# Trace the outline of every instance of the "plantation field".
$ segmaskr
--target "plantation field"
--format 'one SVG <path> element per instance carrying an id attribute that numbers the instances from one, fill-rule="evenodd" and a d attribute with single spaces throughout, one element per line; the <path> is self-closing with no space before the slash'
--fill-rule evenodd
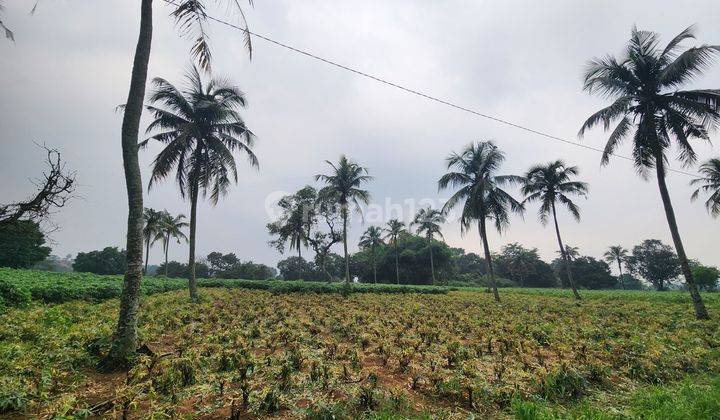
<path id="1" fill-rule="evenodd" d="M 98 373 L 94 368 L 106 348 L 117 317 L 117 299 L 99 303 L 76 301 L 53 305 L 34 303 L 25 308 L 8 308 L 0 317 L 0 412 L 25 417 L 89 416 L 179 417 L 237 418 L 263 416 L 289 418 L 401 418 L 414 417 L 467 418 L 471 412 L 480 417 L 555 418 L 628 418 L 641 417 L 716 418 L 720 403 L 720 325 L 717 320 L 695 321 L 689 303 L 670 294 L 615 292 L 585 293 L 586 299 L 577 304 L 561 292 L 504 290 L 501 304 L 494 303 L 490 294 L 473 290 L 450 291 L 446 294 L 414 294 L 354 293 L 345 297 L 340 294 L 293 293 L 275 294 L 265 290 L 203 288 L 201 303 L 190 304 L 185 290 L 152 295 L 143 299 L 140 324 L 141 341 L 147 345 L 138 365 L 127 374 Z M 706 296 L 712 315 L 720 314 L 720 303 L 715 295 Z"/>

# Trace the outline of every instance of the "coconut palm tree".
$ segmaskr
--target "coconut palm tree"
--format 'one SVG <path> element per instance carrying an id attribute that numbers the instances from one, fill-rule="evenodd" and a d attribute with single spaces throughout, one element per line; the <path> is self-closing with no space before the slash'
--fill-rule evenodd
<path id="1" fill-rule="evenodd" d="M 147 276 L 147 270 L 149 258 L 149 252 L 150 248 L 153 243 L 155 238 L 159 231 L 162 220 L 162 212 L 149 208 L 145 208 L 143 216 L 144 221 L 143 234 L 146 249 L 145 258 L 145 262 L 143 274 Z"/>
<path id="2" fill-rule="evenodd" d="M 624 285 L 622 267 L 623 262 L 625 262 L 628 254 L 628 250 L 619 245 L 610 246 L 604 254 L 604 258 L 606 262 L 611 263 L 617 263 L 619 271 L 619 275 L 618 279 L 621 285 L 621 288 L 624 289 Z"/>
<path id="3" fill-rule="evenodd" d="M 572 201 L 571 196 L 586 196 L 588 190 L 587 183 L 570 180 L 579 174 L 579 169 L 574 166 L 567 166 L 561 159 L 544 165 L 538 165 L 531 168 L 523 178 L 522 192 L 525 196 L 523 203 L 540 202 L 538 216 L 541 223 L 546 226 L 549 215 L 553 218 L 556 236 L 564 266 L 575 298 L 581 299 L 575 284 L 570 263 L 571 259 L 562 241 L 558 223 L 556 207 L 557 203 L 564 205 L 576 220 L 580 221 L 580 211 L 578 206 Z"/>
<path id="4" fill-rule="evenodd" d="M 565 252 L 571 262 L 578 258 L 580 255 L 579 248 L 571 245 L 565 244 Z"/>
<path id="5" fill-rule="evenodd" d="M 672 39 L 664 48 L 660 47 L 658 34 L 633 28 L 626 51 L 619 59 L 612 56 L 591 60 L 585 75 L 584 90 L 612 99 L 614 103 L 590 116 L 581 127 L 579 135 L 600 123 L 608 131 L 613 123 L 618 121 L 606 144 L 601 162 L 606 165 L 618 146 L 628 137 L 632 137 L 634 163 L 639 173 L 644 177 L 654 168 L 669 228 L 698 320 L 709 317 L 693 277 L 680 235 L 665 179 L 668 161 L 667 152 L 673 142 L 680 149 L 679 159 L 686 166 L 696 161 L 696 155 L 690 142 L 694 139 L 709 140 L 709 131 L 717 127 L 720 122 L 720 89 L 681 90 L 682 86 L 704 72 L 720 52 L 720 46 L 704 45 L 683 50 L 682 42 L 694 38 L 694 27 L 689 27 Z"/>
<path id="6" fill-rule="evenodd" d="M 432 246 L 432 242 L 436 234 L 443 239 L 441 231 L 440 225 L 445 222 L 445 217 L 442 211 L 430 208 L 422 208 L 417 214 L 410 226 L 418 226 L 416 228 L 418 235 L 423 235 L 427 238 L 430 255 L 430 263 L 431 269 L 432 283 L 434 286 L 436 282 Z"/>
<path id="7" fill-rule="evenodd" d="M 151 136 L 141 143 L 140 147 L 145 147 L 151 139 L 164 144 L 164 148 L 154 160 L 149 189 L 157 182 L 166 179 L 173 171 L 183 199 L 188 197 L 191 203 L 189 242 L 189 286 L 190 296 L 193 301 L 197 300 L 197 290 L 195 274 L 195 255 L 198 199 L 201 195 L 209 198 L 212 205 L 216 205 L 221 196 L 225 194 L 232 181 L 237 182 L 237 168 L 233 152 L 240 152 L 246 156 L 251 166 L 258 168 L 258 160 L 252 150 L 254 136 L 246 126 L 238 111 L 246 105 L 246 100 L 241 90 L 224 80 L 214 79 L 204 84 L 199 71 L 193 66 L 187 74 L 188 86 L 184 92 L 160 77 L 153 80 L 154 90 L 150 98 L 151 105 L 147 107 L 154 119 L 145 131 Z"/>
<path id="8" fill-rule="evenodd" d="M 349 212 L 352 206 L 360 213 L 360 204 L 368 204 L 370 197 L 369 192 L 360 188 L 363 184 L 373 179 L 368 174 L 367 169 L 350 160 L 342 154 L 337 165 L 329 161 L 325 161 L 332 169 L 331 174 L 320 174 L 315 177 L 316 181 L 322 181 L 327 185 L 320 191 L 319 195 L 327 198 L 336 203 L 340 206 L 340 211 L 343 222 L 343 238 L 346 279 L 346 284 L 350 284 L 349 256 L 347 248 L 347 236 Z"/>
<path id="9" fill-rule="evenodd" d="M 392 219 L 388 221 L 384 231 L 386 234 L 385 239 L 387 239 L 393 246 L 395 254 L 396 266 L 396 283 L 400 285 L 399 266 L 399 248 L 398 244 L 400 235 L 406 232 L 405 223 L 396 219 Z"/>
<path id="10" fill-rule="evenodd" d="M 448 172 L 440 178 L 438 182 L 439 190 L 450 188 L 456 188 L 455 192 L 446 203 L 443 209 L 444 214 L 457 205 L 462 205 L 462 212 L 460 220 L 462 233 L 466 232 L 475 220 L 478 224 L 478 230 L 482 242 L 487 270 L 495 301 L 500 301 L 495 278 L 486 227 L 487 220 L 493 220 L 497 231 L 501 233 L 509 224 L 509 217 L 511 212 L 522 214 L 524 210 L 523 205 L 512 197 L 503 187 L 521 181 L 520 177 L 509 175 L 496 175 L 505 157 L 504 153 L 491 141 L 471 143 L 460 153 L 452 153 L 446 160 Z"/>
<path id="11" fill-rule="evenodd" d="M 165 210 L 161 212 L 161 219 L 158 231 L 153 241 L 153 242 L 161 241 L 165 259 L 165 267 L 164 274 L 166 278 L 168 275 L 168 256 L 170 240 L 175 239 L 179 245 L 183 239 L 186 243 L 189 240 L 182 230 L 190 225 L 185 220 L 185 215 L 181 214 L 173 216 Z"/>
<path id="12" fill-rule="evenodd" d="M 700 186 L 693 192 L 691 199 L 692 201 L 696 200 L 701 192 L 709 194 L 709 198 L 706 200 L 705 205 L 709 213 L 714 217 L 720 216 L 720 158 L 713 158 L 702 164 L 699 170 L 702 176 L 691 181 L 691 185 L 696 185 Z"/>
<path id="13" fill-rule="evenodd" d="M 361 237 L 359 242 L 359 246 L 365 248 L 369 248 L 371 251 L 371 255 L 373 270 L 374 283 L 377 283 L 377 275 L 376 252 L 377 247 L 382 244 L 382 229 L 376 226 L 370 226 L 366 230 Z"/>
<path id="14" fill-rule="evenodd" d="M 315 222 L 316 217 L 315 212 L 317 197 L 317 191 L 312 186 L 307 186 L 293 194 L 282 197 L 278 202 L 278 206 L 282 213 L 277 221 L 267 224 L 267 228 L 270 235 L 276 237 L 268 243 L 275 247 L 279 252 L 284 253 L 285 243 L 289 243 L 289 250 L 297 249 L 298 257 L 302 259 L 302 247 L 307 245 L 310 239 L 310 232 Z"/>
<path id="15" fill-rule="evenodd" d="M 140 290 L 140 283 L 142 278 L 143 242 L 142 232 L 143 224 L 143 188 L 138 157 L 139 128 L 145 94 L 153 31 L 153 0 L 140 0 L 140 22 L 127 99 L 125 103 L 121 132 L 121 142 L 123 158 L 123 164 L 128 202 L 128 210 L 126 244 L 126 269 L 120 301 L 120 309 L 112 345 L 108 355 L 102 360 L 102 366 L 107 369 L 115 369 L 128 367 L 138 347 L 137 336 L 137 326 Z M 208 17 L 205 11 L 205 0 L 177 0 L 172 3 L 173 9 L 171 14 L 183 35 L 190 36 L 194 41 L 191 54 L 203 69 L 210 70 L 211 52 L 207 30 Z M 230 9 L 235 9 L 240 17 L 245 29 L 245 44 L 250 55 L 252 49 L 243 11 L 238 0 L 228 0 Z"/>

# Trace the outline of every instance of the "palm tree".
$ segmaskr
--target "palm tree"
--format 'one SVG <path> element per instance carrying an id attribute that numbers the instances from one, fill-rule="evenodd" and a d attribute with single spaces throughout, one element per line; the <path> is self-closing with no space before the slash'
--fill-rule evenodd
<path id="1" fill-rule="evenodd" d="M 147 270 L 149 258 L 149 251 L 155 237 L 159 231 L 160 225 L 162 221 L 162 212 L 149 208 L 145 208 L 143 216 L 144 221 L 143 234 L 146 249 L 145 258 L 145 262 L 143 274 L 147 276 Z"/>
<path id="2" fill-rule="evenodd" d="M 374 283 L 377 283 L 377 275 L 376 252 L 377 247 L 382 244 L 382 229 L 376 226 L 369 226 L 360 239 L 359 246 L 370 249 L 373 268 Z"/>
<path id="3" fill-rule="evenodd" d="M 350 160 L 342 154 L 337 165 L 329 161 L 325 161 L 333 169 L 330 174 L 320 174 L 315 177 L 316 181 L 322 181 L 327 184 L 319 193 L 320 196 L 328 198 L 340 206 L 341 217 L 343 221 L 343 240 L 346 277 L 346 284 L 350 284 L 349 257 L 347 247 L 347 235 L 349 211 L 352 205 L 359 212 L 361 203 L 368 204 L 370 197 L 369 191 L 359 188 L 365 183 L 373 179 L 368 174 L 367 169 Z"/>
<path id="4" fill-rule="evenodd" d="M 417 231 L 418 235 L 424 234 L 428 241 L 428 246 L 430 254 L 430 261 L 431 269 L 432 283 L 434 286 L 436 282 L 432 246 L 432 242 L 435 234 L 443 238 L 441 231 L 440 225 L 445 222 L 445 216 L 441 211 L 430 208 L 424 208 L 419 211 L 410 226 L 417 226 Z"/>
<path id="5" fill-rule="evenodd" d="M 238 110 L 246 105 L 246 100 L 242 92 L 236 87 L 223 80 L 213 79 L 204 85 L 197 67 L 191 67 L 187 77 L 189 83 L 184 93 L 164 79 L 158 78 L 152 80 L 155 88 L 150 98 L 151 105 L 146 108 L 155 116 L 146 131 L 151 136 L 140 144 L 142 148 L 151 140 L 156 140 L 166 145 L 154 160 L 149 189 L 156 182 L 165 179 L 173 172 L 183 198 L 189 197 L 191 205 L 189 243 L 189 286 L 190 296 L 193 301 L 197 300 L 197 289 L 195 275 L 195 254 L 198 199 L 201 193 L 205 198 L 208 194 L 211 204 L 216 205 L 220 197 L 225 194 L 232 181 L 237 182 L 237 168 L 233 152 L 239 151 L 245 154 L 251 166 L 258 168 L 258 160 L 252 150 L 254 136 L 247 128 Z"/>
<path id="6" fill-rule="evenodd" d="M 664 48 L 660 49 L 658 34 L 633 28 L 625 54 L 620 59 L 610 56 L 591 61 L 585 75 L 584 89 L 590 93 L 598 93 L 614 100 L 612 104 L 589 117 L 580 130 L 579 135 L 601 123 L 607 131 L 614 121 L 619 121 L 609 138 L 605 147 L 601 162 L 607 164 L 611 156 L 621 142 L 632 134 L 634 164 L 644 178 L 654 168 L 672 238 L 698 319 L 709 319 L 708 314 L 693 277 L 680 235 L 665 179 L 668 161 L 667 152 L 674 140 L 680 151 L 679 158 L 683 164 L 688 165 L 696 161 L 696 155 L 689 141 L 693 139 L 709 140 L 709 131 L 717 127 L 720 122 L 720 89 L 680 90 L 681 86 L 703 73 L 720 51 L 720 46 L 703 45 L 681 51 L 681 42 L 694 38 L 694 28 L 689 27 L 674 38 Z"/>
<path id="7" fill-rule="evenodd" d="M 628 250 L 619 245 L 610 246 L 604 254 L 604 258 L 606 262 L 611 263 L 617 262 L 618 267 L 619 271 L 619 275 L 618 279 L 621 285 L 621 288 L 624 289 L 624 285 L 622 267 L 623 262 L 626 260 L 628 254 Z"/>
<path id="8" fill-rule="evenodd" d="M 176 239 L 178 244 L 181 240 L 189 241 L 183 230 L 190 225 L 185 220 L 185 215 L 181 214 L 173 217 L 168 211 L 163 211 L 161 215 L 161 221 L 154 242 L 159 240 L 162 241 L 162 245 L 165 258 L 165 265 L 164 274 L 166 278 L 168 275 L 168 258 L 169 244 L 171 239 Z"/>
<path id="9" fill-rule="evenodd" d="M 494 220 L 496 230 L 500 233 L 509 225 L 510 212 L 522 213 L 525 207 L 501 187 L 520 181 L 520 177 L 509 175 L 495 175 L 505 158 L 504 153 L 491 141 L 469 144 L 461 153 L 452 153 L 446 160 L 449 172 L 442 176 L 438 182 L 439 190 L 452 187 L 458 189 L 444 205 L 443 212 L 446 213 L 458 204 L 462 204 L 461 225 L 461 233 L 467 232 L 473 221 L 477 221 L 479 234 L 483 244 L 486 265 L 495 301 L 500 301 L 494 274 L 486 227 L 486 220 Z"/>
<path id="10" fill-rule="evenodd" d="M 714 218 L 720 215 L 720 158 L 713 158 L 704 163 L 699 170 L 702 176 L 691 181 L 691 185 L 699 185 L 692 195 L 691 200 L 696 200 L 701 192 L 710 194 L 705 204 L 708 211 Z"/>
<path id="11" fill-rule="evenodd" d="M 275 247 L 279 252 L 284 253 L 285 243 L 289 243 L 289 250 L 297 249 L 298 257 L 302 259 L 302 247 L 307 245 L 310 239 L 310 232 L 312 227 L 315 223 L 315 209 L 317 198 L 317 192 L 312 186 L 307 186 L 293 194 L 282 197 L 278 202 L 278 206 L 282 212 L 278 220 L 267 224 L 267 229 L 271 236 L 278 236 L 268 243 Z"/>
<path id="12" fill-rule="evenodd" d="M 406 232 L 405 223 L 396 219 L 392 219 L 387 222 L 387 226 L 384 230 L 386 234 L 385 239 L 388 239 L 393 245 L 395 253 L 396 267 L 396 280 L 397 284 L 400 284 L 399 267 L 399 259 L 398 240 L 400 235 Z"/>
<path id="13" fill-rule="evenodd" d="M 120 302 L 120 310 L 111 349 L 101 363 L 107 369 L 115 369 L 128 367 L 138 347 L 137 333 L 140 287 L 142 277 L 143 249 L 143 188 L 138 156 L 139 128 L 145 94 L 153 31 L 152 6 L 154 0 L 141 0 L 139 33 L 134 56 L 129 90 L 124 110 L 121 132 L 121 141 L 124 171 L 128 201 L 128 210 L 126 244 L 126 268 Z M 208 21 L 203 0 L 178 0 L 173 3 L 174 9 L 171 15 L 175 18 L 177 26 L 186 35 L 192 36 L 195 41 L 191 50 L 191 54 L 205 70 L 209 70 L 211 58 L 208 35 L 205 29 Z M 231 0 L 229 6 L 237 9 L 245 28 L 245 45 L 250 54 L 252 50 L 246 22 L 238 0 Z"/>
<path id="14" fill-rule="evenodd" d="M 548 218 L 552 214 L 560 252 L 575 299 L 581 299 L 575 284 L 570 263 L 571 258 L 563 244 L 559 228 L 556 209 L 557 202 L 565 206 L 576 220 L 580 221 L 580 211 L 578 206 L 572 201 L 571 196 L 586 196 L 588 190 L 586 182 L 572 181 L 571 178 L 578 175 L 579 169 L 574 166 L 567 166 L 561 159 L 544 165 L 538 165 L 530 169 L 523 178 L 523 184 L 522 191 L 525 196 L 523 203 L 530 202 L 540 202 L 540 208 L 538 214 L 540 220 L 543 225 L 547 224 Z"/>
<path id="15" fill-rule="evenodd" d="M 568 257 L 569 261 L 573 261 L 579 257 L 580 255 L 579 248 L 571 245 L 565 244 L 565 252 Z"/>

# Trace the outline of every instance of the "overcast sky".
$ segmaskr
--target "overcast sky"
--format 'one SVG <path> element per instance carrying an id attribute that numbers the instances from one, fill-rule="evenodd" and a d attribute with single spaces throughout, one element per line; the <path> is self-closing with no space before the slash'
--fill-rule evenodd
<path id="1" fill-rule="evenodd" d="M 206 203 L 199 205 L 198 255 L 217 250 L 273 265 L 282 257 L 268 246 L 266 200 L 281 191 L 292 192 L 313 181 L 313 175 L 328 170 L 324 160 L 336 160 L 342 152 L 369 169 L 375 180 L 367 186 L 375 203 L 404 205 L 406 200 L 447 198 L 448 192 L 437 193 L 437 180 L 444 172 L 444 157 L 474 140 L 492 139 L 508 154 L 503 173 L 519 174 L 534 164 L 561 158 L 581 168 L 581 178 L 591 185 L 588 199 L 579 199 L 583 222 L 575 223 L 564 210 L 559 215 L 564 240 L 587 255 L 600 257 L 609 244 L 630 247 L 650 237 L 672 244 L 655 180 L 641 181 L 629 162 L 613 159 L 608 167 L 600 167 L 598 153 L 559 143 L 416 97 L 255 39 L 253 58 L 249 62 L 239 32 L 213 24 L 214 74 L 231 78 L 247 95 L 250 104 L 243 117 L 257 136 L 258 172 L 238 158 L 240 181 L 215 208 Z M 591 57 L 622 52 L 632 25 L 661 33 L 664 42 L 691 24 L 698 24 L 699 43 L 720 44 L 720 3 L 716 1 L 494 1 L 298 1 L 256 0 L 254 9 L 246 9 L 252 31 L 404 85 L 504 119 L 573 140 L 583 120 L 606 103 L 602 98 L 589 96 L 580 89 L 583 66 Z M 15 31 L 16 43 L 0 42 L 0 181 L 0 203 L 25 197 L 32 191 L 29 180 L 42 174 L 44 154 L 32 141 L 56 147 L 78 175 L 80 197 L 53 218 L 62 229 L 52 234 L 54 254 L 63 255 L 113 246 L 124 247 L 127 209 L 120 146 L 121 115 L 114 108 L 125 101 L 139 22 L 139 0 L 43 0 L 34 16 L 29 15 L 33 0 L 9 0 L 2 20 Z M 689 177 L 671 173 L 668 182 L 688 256 L 709 264 L 720 265 L 717 241 L 720 221 L 711 219 L 700 202 L 690 203 Z M 181 84 L 191 42 L 179 37 L 169 16 L 170 6 L 155 0 L 155 28 L 149 74 Z M 524 218 L 514 217 L 509 231 L 489 237 L 493 251 L 512 241 L 538 248 L 545 259 L 555 258 L 557 248 L 552 227 L 539 225 L 532 205 Z M 146 206 L 189 214 L 189 204 L 182 201 L 173 183 L 156 186 L 145 198 Z M 443 228 L 447 243 L 476 252 L 481 250 L 477 231 L 461 236 L 456 222 Z M 720 64 L 694 83 L 695 87 L 720 88 Z M 147 185 L 151 159 L 160 148 L 152 146 L 141 154 L 143 181 Z M 701 160 L 720 155 L 719 147 L 697 142 Z M 607 135 L 596 129 L 581 141 L 602 148 Z M 170 257 L 185 262 L 188 248 L 173 243 Z M 365 226 L 355 220 L 351 228 L 351 250 Z M 159 246 L 151 254 L 152 264 L 162 260 Z"/>

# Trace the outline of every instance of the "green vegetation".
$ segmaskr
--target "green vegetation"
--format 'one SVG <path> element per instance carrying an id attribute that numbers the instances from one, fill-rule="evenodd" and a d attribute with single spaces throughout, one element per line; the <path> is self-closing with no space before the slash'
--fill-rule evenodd
<path id="1" fill-rule="evenodd" d="M 75 301 L 57 305 L 33 305 L 28 308 L 9 308 L 0 318 L 0 411 L 34 417 L 99 416 L 190 417 L 270 416 L 320 418 L 334 414 L 339 418 L 414 418 L 419 417 L 466 418 L 471 412 L 480 417 L 557 418 L 608 418 L 619 417 L 684 418 L 709 418 L 717 407 L 718 381 L 691 378 L 720 375 L 720 323 L 691 319 L 692 308 L 686 300 L 666 299 L 681 294 L 672 292 L 588 291 L 582 304 L 575 303 L 570 291 L 506 289 L 501 304 L 494 303 L 490 293 L 463 290 L 442 294 L 353 294 L 348 296 L 295 293 L 273 295 L 267 291 L 219 288 L 202 290 L 200 301 L 191 304 L 182 290 L 143 298 L 139 330 L 140 343 L 145 345 L 130 373 L 98 374 L 92 370 L 108 348 L 118 309 L 117 299 L 101 303 Z M 720 309 L 720 302 L 715 295 L 705 301 L 714 312 Z M 370 284 L 364 290 L 377 290 Z"/>
<path id="2" fill-rule="evenodd" d="M 122 276 L 103 276 L 86 273 L 57 273 L 28 270 L 17 270 L 0 268 L 0 297 L 7 306 L 25 306 L 33 300 L 48 303 L 60 303 L 79 299 L 96 302 L 119 297 L 121 293 L 123 280 Z M 358 284 L 349 289 L 337 283 L 271 280 L 267 281 L 234 279 L 198 279 L 199 287 L 222 288 L 237 288 L 266 290 L 276 294 L 297 292 L 306 293 L 344 293 L 348 291 L 358 293 L 446 293 L 448 289 L 428 286 L 409 286 Z M 141 284 L 141 294 L 149 295 L 187 288 L 187 279 L 152 277 L 146 277 Z"/>

